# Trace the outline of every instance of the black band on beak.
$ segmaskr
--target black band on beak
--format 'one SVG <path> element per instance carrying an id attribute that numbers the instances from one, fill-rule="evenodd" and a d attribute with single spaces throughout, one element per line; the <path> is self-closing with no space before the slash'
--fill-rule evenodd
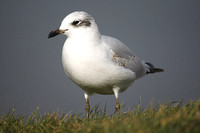
<path id="1" fill-rule="evenodd" d="M 57 29 L 50 32 L 48 36 L 48 38 L 50 38 L 63 33 L 67 30 L 59 30 L 59 28 L 57 28 Z"/>

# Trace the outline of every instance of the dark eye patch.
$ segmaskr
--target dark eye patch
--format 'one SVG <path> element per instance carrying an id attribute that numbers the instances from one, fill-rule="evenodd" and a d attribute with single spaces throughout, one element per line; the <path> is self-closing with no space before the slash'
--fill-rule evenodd
<path id="1" fill-rule="evenodd" d="M 81 22 L 80 21 L 76 20 L 72 22 L 72 25 L 77 25 Z"/>
<path id="2" fill-rule="evenodd" d="M 84 26 L 89 27 L 91 24 L 92 23 L 88 20 L 74 20 L 71 24 L 74 26 L 79 27 L 80 26 Z"/>
<path id="3" fill-rule="evenodd" d="M 88 20 L 86 20 L 81 23 L 86 26 L 90 26 L 91 24 L 92 23 Z"/>

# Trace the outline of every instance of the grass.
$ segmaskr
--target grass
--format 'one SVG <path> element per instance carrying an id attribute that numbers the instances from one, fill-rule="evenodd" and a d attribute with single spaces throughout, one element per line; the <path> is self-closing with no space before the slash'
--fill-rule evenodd
<path id="1" fill-rule="evenodd" d="M 51 132 L 55 133 L 60 132 L 60 133 L 67 132 L 80 133 L 84 132 L 93 133 L 110 133 L 108 132 L 117 133 L 128 133 L 126 132 L 135 133 L 200 133 L 200 100 L 194 102 L 192 101 L 184 105 L 180 102 L 166 103 L 155 106 L 149 105 L 149 107 L 145 109 L 141 109 L 141 105 L 126 112 L 121 113 L 119 116 L 115 114 L 111 115 L 107 114 L 103 111 L 98 109 L 98 105 L 92 108 L 91 113 L 90 119 L 87 119 L 82 115 L 86 113 L 74 113 L 62 114 L 57 112 L 53 113 L 49 113 L 42 115 L 37 114 L 39 108 L 36 109 L 30 116 L 26 117 L 23 115 L 16 115 L 15 109 L 10 113 L 0 116 L 0 133 L 11 133 L 20 132 L 24 133 L 31 132 L 36 133 Z"/>

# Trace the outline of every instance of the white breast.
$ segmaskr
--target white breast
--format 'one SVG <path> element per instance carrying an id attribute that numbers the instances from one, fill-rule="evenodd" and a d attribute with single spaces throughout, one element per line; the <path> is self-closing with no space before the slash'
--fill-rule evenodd
<path id="1" fill-rule="evenodd" d="M 63 47 L 62 60 L 65 72 L 70 79 L 77 84 L 83 89 L 91 93 L 109 94 L 113 93 L 112 89 L 115 85 L 121 88 L 121 91 L 123 91 L 134 81 L 135 77 L 135 73 L 131 71 L 120 66 L 116 66 L 112 61 L 112 57 L 110 53 L 110 50 L 105 49 L 103 46 L 99 45 L 92 44 L 90 45 L 86 42 L 81 41 L 77 40 L 67 39 Z"/>

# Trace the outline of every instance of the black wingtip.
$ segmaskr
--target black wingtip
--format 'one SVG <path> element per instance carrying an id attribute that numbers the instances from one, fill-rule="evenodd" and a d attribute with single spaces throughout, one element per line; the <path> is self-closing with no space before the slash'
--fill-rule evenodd
<path id="1" fill-rule="evenodd" d="M 148 62 L 144 63 L 147 65 L 148 72 L 147 70 L 146 74 L 151 74 L 159 72 L 164 72 L 164 69 L 160 68 L 156 68 L 150 63 Z"/>
<path id="2" fill-rule="evenodd" d="M 154 71 L 157 72 L 164 72 L 164 69 L 160 68 L 154 68 Z"/>

